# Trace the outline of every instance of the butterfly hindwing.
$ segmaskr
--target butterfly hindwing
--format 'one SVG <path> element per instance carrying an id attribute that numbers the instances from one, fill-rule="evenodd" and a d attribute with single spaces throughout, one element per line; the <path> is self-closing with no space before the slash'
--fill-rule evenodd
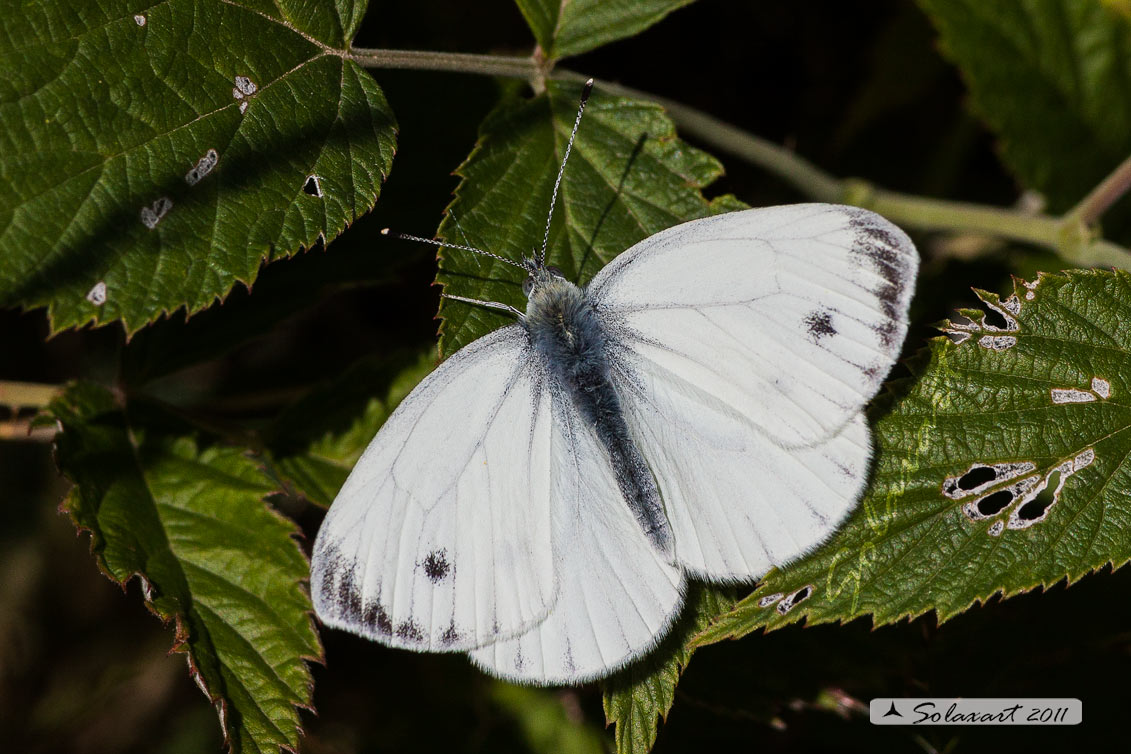
<path id="1" fill-rule="evenodd" d="M 356 465 L 319 530 L 312 557 L 312 598 L 321 621 L 394 646 L 427 651 L 468 650 L 523 631 L 542 620 L 555 602 L 556 584 L 551 547 L 551 415 L 549 394 L 538 362 L 530 357 L 525 331 L 513 324 L 480 339 L 443 362 L 397 407 Z"/>
<path id="2" fill-rule="evenodd" d="M 904 233 L 873 212 L 832 205 L 793 205 L 732 213 L 686 223 L 648 238 L 615 259 L 594 278 L 587 292 L 609 335 L 612 374 L 633 437 L 656 478 L 672 528 L 678 561 L 692 574 L 713 580 L 749 580 L 799 557 L 825 540 L 854 506 L 866 483 L 871 438 L 862 412 L 897 358 L 907 326 L 907 312 L 919 257 Z"/>
<path id="3" fill-rule="evenodd" d="M 586 424 L 566 394 L 554 396 L 552 453 L 554 510 L 553 525 L 555 567 L 561 576 L 557 602 L 547 618 L 524 633 L 471 652 L 471 659 L 486 671 L 505 679 L 542 684 L 575 683 L 607 674 L 644 654 L 663 636 L 682 603 L 683 579 L 680 569 L 654 547 L 627 506 L 607 456 L 593 428 Z"/>
<path id="4" fill-rule="evenodd" d="M 693 575 L 715 581 L 749 581 L 810 551 L 829 537 L 856 503 L 866 481 L 870 452 L 869 431 L 861 411 L 830 439 L 802 448 L 785 448 L 739 413 L 639 358 L 628 373 L 625 361 L 617 360 L 613 378 L 618 387 L 633 438 L 648 461 L 660 489 L 673 534 L 677 560 Z"/>

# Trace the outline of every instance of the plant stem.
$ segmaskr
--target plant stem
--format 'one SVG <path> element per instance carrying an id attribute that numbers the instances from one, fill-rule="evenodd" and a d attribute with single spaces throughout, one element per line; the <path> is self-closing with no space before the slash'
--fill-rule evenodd
<path id="1" fill-rule="evenodd" d="M 1131 158 L 1125 161 L 1075 209 L 1062 218 L 982 205 L 916 196 L 885 190 L 858 179 L 839 179 L 825 172 L 792 151 L 742 130 L 686 105 L 610 82 L 597 81 L 598 88 L 622 96 L 653 101 L 664 107 L 684 134 L 697 138 L 717 150 L 738 157 L 779 177 L 815 201 L 850 204 L 871 209 L 899 224 L 924 230 L 983 234 L 1045 247 L 1054 251 L 1067 261 L 1080 266 L 1110 266 L 1131 269 L 1131 251 L 1114 243 L 1090 237 L 1089 225 L 1131 186 Z M 586 77 L 571 71 L 557 70 L 549 78 L 581 81 Z"/>
<path id="2" fill-rule="evenodd" d="M 0 440 L 6 440 L 30 442 L 50 442 L 54 439 L 56 431 L 54 427 L 32 427 L 30 421 L 24 420 L 11 420 L 7 421 L 0 421 Z"/>
<path id="3" fill-rule="evenodd" d="M 446 71 L 473 74 L 522 78 L 533 82 L 543 75 L 544 71 L 538 60 L 531 56 L 511 56 L 470 54 L 427 51 L 380 49 L 353 48 L 343 56 L 367 68 L 392 68 L 418 70 Z"/>
<path id="4" fill-rule="evenodd" d="M 597 86 L 602 90 L 626 97 L 652 101 L 664 107 L 684 133 L 698 138 L 721 151 L 733 155 L 775 174 L 806 195 L 818 201 L 829 202 L 844 201 L 845 190 L 841 182 L 818 168 L 793 152 L 691 107 L 665 98 L 610 82 L 598 81 Z M 561 70 L 552 74 L 551 78 L 569 80 L 586 80 L 586 76 L 570 71 Z"/>
<path id="5" fill-rule="evenodd" d="M 38 409 L 46 407 L 52 399 L 59 395 L 63 390 L 62 386 L 12 381 L 0 381 L 0 405 L 14 408 L 29 407 Z"/>
<path id="6" fill-rule="evenodd" d="M 887 217 L 900 220 L 923 230 L 980 233 L 1057 249 L 1061 244 L 1062 224 L 1058 218 L 963 202 L 927 198 L 879 189 L 872 189 L 868 184 L 858 183 L 860 196 L 848 198 L 850 203 L 871 209 Z"/>
<path id="7" fill-rule="evenodd" d="M 1071 218 L 1084 225 L 1090 225 L 1096 222 L 1109 207 L 1126 193 L 1131 186 L 1131 157 L 1128 157 L 1082 200 L 1065 215 L 1066 219 Z"/>
<path id="8" fill-rule="evenodd" d="M 880 189 L 860 180 L 835 178 L 793 152 L 687 105 L 607 81 L 598 81 L 599 88 L 620 96 L 653 101 L 664 107 L 685 134 L 772 173 L 815 201 L 852 204 L 872 209 L 897 223 L 920 229 L 985 234 L 1050 248 L 1069 262 L 1083 266 L 1108 265 L 1131 270 L 1131 251 L 1112 242 L 1092 238 L 1088 228 L 1131 187 L 1131 156 L 1069 212 L 1060 218 L 961 202 L 926 198 Z M 438 70 L 526 79 L 537 91 L 544 79 L 583 81 L 587 76 L 564 69 L 555 70 L 538 56 L 505 56 L 401 50 L 354 48 L 344 56 L 366 67 Z"/>

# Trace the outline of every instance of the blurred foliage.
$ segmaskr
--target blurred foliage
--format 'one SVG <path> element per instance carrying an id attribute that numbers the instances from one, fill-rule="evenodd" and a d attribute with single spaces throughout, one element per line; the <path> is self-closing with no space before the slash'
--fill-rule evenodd
<path id="1" fill-rule="evenodd" d="M 437 261 L 432 249 L 381 238 L 380 227 L 463 240 L 442 216 L 460 179 L 480 174 L 501 127 L 526 135 L 529 211 L 499 218 L 507 203 L 462 186 L 454 207 L 472 242 L 505 253 L 530 253 L 518 242 L 538 228 L 576 91 L 556 84 L 535 99 L 514 83 L 450 73 L 377 70 L 348 103 L 370 119 L 368 170 L 388 157 L 394 112 L 398 150 L 386 183 L 364 175 L 354 202 L 331 217 L 312 212 L 302 188 L 276 206 L 309 155 L 288 149 L 286 165 L 262 175 L 263 204 L 227 207 L 234 225 L 292 211 L 277 238 L 248 237 L 247 257 L 201 286 L 184 273 L 213 237 L 194 231 L 199 248 L 175 250 L 171 267 L 146 252 L 147 232 L 135 219 L 122 247 L 103 233 L 93 257 L 71 247 L 70 260 L 124 260 L 134 280 L 161 282 L 154 293 L 131 300 L 130 327 L 156 320 L 127 341 L 120 325 L 55 334 L 44 310 L 0 309 L 0 379 L 59 384 L 77 378 L 103 383 L 129 405 L 155 403 L 206 451 L 220 438 L 254 455 L 233 462 L 248 472 L 255 465 L 277 492 L 257 513 L 276 509 L 295 520 L 311 542 L 325 504 L 374 427 L 436 357 Z M 692 105 L 796 151 L 824 169 L 917 194 L 1011 206 L 1023 188 L 1041 189 L 1062 209 L 1126 154 L 1125 102 L 1107 103 L 1110 83 L 1127 79 L 1126 62 L 1104 46 L 1126 37 L 1121 3 L 1067 0 L 1012 4 L 945 3 L 887 0 L 806 6 L 701 0 L 664 17 L 683 2 L 616 3 L 620 26 L 580 12 L 594 3 L 479 2 L 373 3 L 358 27 L 356 46 L 528 54 L 535 40 L 572 69 Z M 302 712 L 301 751 L 585 751 L 649 745 L 657 715 L 668 715 L 654 746 L 657 752 L 739 747 L 762 751 L 1055 751 L 1105 747 L 1121 721 L 1122 678 L 1130 671 L 1125 570 L 968 610 L 939 627 L 929 615 L 871 630 L 867 621 L 809 627 L 793 625 L 698 651 L 689 666 L 678 644 L 610 681 L 606 700 L 596 684 L 561 692 L 514 688 L 480 675 L 462 657 L 396 652 L 335 631 L 322 632 L 327 665 L 312 665 L 314 714 Z M 120 591 L 98 574 L 85 537 L 54 511 L 68 491 L 45 443 L 4 439 L 0 452 L 0 740 L 14 750 L 33 752 L 218 752 L 222 728 L 172 648 L 173 634 L 147 613 L 137 579 Z M 713 158 L 679 142 L 662 112 L 636 103 L 636 119 L 616 117 L 604 129 L 624 144 L 596 167 L 637 159 L 651 183 L 587 197 L 586 159 L 567 175 L 565 205 L 616 212 L 635 194 L 663 193 L 674 203 L 652 219 L 659 224 L 709 210 L 706 202 L 730 194 L 753 206 L 800 200 L 779 178 L 734 160 L 719 179 Z M 1047 253 L 981 238 L 916 237 L 925 261 L 906 350 L 914 353 L 954 307 L 972 304 L 971 286 L 1008 293 L 1011 273 L 1031 278 L 1061 264 Z M 1076 696 L 1084 701 L 1086 723 L 1073 729 L 875 729 L 859 711 L 871 696 Z M 255 37 L 258 20 L 217 30 L 206 0 L 179 0 L 162 11 L 201 21 L 184 54 L 217 68 L 237 42 Z M 105 38 L 90 33 L 91 16 L 69 19 L 85 32 L 48 40 L 60 60 L 81 44 L 101 71 L 113 101 L 113 63 L 136 54 L 117 37 L 141 28 L 125 11 Z M 130 176 L 185 175 L 207 141 L 164 152 L 127 122 L 119 132 Z M 23 54 L 0 44 L 0 108 L 40 105 L 73 89 L 14 76 Z M 356 25 L 365 4 L 341 0 L 323 5 L 283 2 L 313 38 L 331 40 Z M 14 280 L 32 267 L 73 208 L 40 216 L 44 236 L 3 237 L 1 280 Z M 60 295 L 71 309 L 55 325 L 88 322 L 86 277 L 57 288 L 36 277 L 33 295 L 8 297 L 7 304 L 42 305 Z M 0 207 L 52 172 L 23 161 L 20 139 L 11 138 L 1 159 Z M 558 216 L 552 250 L 584 277 L 608 259 L 581 259 L 580 224 Z M 247 65 L 312 70 L 304 42 L 287 37 L 262 61 L 254 45 L 238 53 Z M 323 157 L 344 178 L 358 178 L 339 148 L 357 134 L 336 128 L 333 107 L 306 125 L 329 135 Z M 685 618 L 686 632 L 731 601 L 707 589 Z M 443 282 L 478 262 L 446 253 Z M 444 331 L 457 345 L 491 324 L 485 319 L 459 334 L 449 319 Z M 109 171 L 107 190 L 131 196 L 138 186 Z M 218 294 L 224 301 L 188 318 L 175 305 L 205 306 Z M 625 107 L 597 93 L 591 123 L 603 124 L 599 105 Z M 1126 200 L 1104 222 L 1110 228 L 1127 223 Z M 630 722 L 622 731 L 602 731 L 606 714 Z M 618 235 L 597 250 L 612 254 L 632 240 Z M 29 412 L 0 407 L 0 420 L 26 419 Z M 303 83 L 332 101 L 333 85 Z M 5 17 L 14 17 L 16 0 L 0 0 Z M 640 689 L 654 687 L 655 697 L 641 706 Z M 211 28 L 216 50 L 200 46 Z"/>

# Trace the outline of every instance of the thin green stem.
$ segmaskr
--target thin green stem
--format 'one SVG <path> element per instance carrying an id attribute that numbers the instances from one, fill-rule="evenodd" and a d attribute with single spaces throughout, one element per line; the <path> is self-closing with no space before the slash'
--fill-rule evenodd
<path id="1" fill-rule="evenodd" d="M 980 233 L 1058 249 L 1061 243 L 1062 224 L 1058 218 L 963 202 L 927 198 L 879 189 L 860 191 L 859 198 L 847 197 L 851 203 L 866 207 L 892 219 L 899 218 L 908 224 L 923 230 Z"/>
<path id="2" fill-rule="evenodd" d="M 1054 250 L 1067 261 L 1083 266 L 1108 265 L 1131 269 L 1131 250 L 1101 239 L 1093 238 L 1089 229 L 1108 207 L 1131 188 L 1131 158 L 1125 161 L 1070 212 L 1059 218 L 1002 208 L 914 196 L 881 189 L 859 180 L 841 179 L 826 173 L 794 152 L 684 104 L 607 81 L 598 81 L 599 89 L 622 96 L 653 101 L 664 107 L 683 133 L 778 176 L 805 195 L 817 201 L 848 203 L 873 209 L 897 223 L 920 229 L 963 233 L 980 233 L 1041 246 Z M 366 67 L 448 71 L 526 79 L 537 91 L 545 79 L 583 81 L 588 77 L 570 70 L 555 70 L 538 56 L 509 56 L 356 48 L 345 56 Z"/>
<path id="3" fill-rule="evenodd" d="M 1084 225 L 1090 225 L 1096 222 L 1109 207 L 1126 193 L 1131 186 L 1131 157 L 1128 157 L 1082 200 L 1065 215 L 1066 219 L 1070 218 Z"/>
<path id="4" fill-rule="evenodd" d="M 30 421 L 18 419 L 6 421 L 0 421 L 0 440 L 31 442 L 51 442 L 54 438 L 56 431 L 54 427 L 33 427 Z"/>
<path id="5" fill-rule="evenodd" d="M 57 396 L 62 393 L 63 387 L 56 385 L 10 381 L 0 381 L 0 405 L 16 408 L 44 408 Z"/>
<path id="6" fill-rule="evenodd" d="M 521 78 L 534 82 L 544 75 L 542 64 L 533 56 L 506 56 L 405 50 L 354 48 L 346 54 L 346 58 L 368 68 L 389 68 L 456 72 L 472 74 Z"/>
<path id="7" fill-rule="evenodd" d="M 598 88 L 623 96 L 654 101 L 665 108 L 684 134 L 700 140 L 718 151 L 730 154 L 774 174 L 816 201 L 851 204 L 871 209 L 899 224 L 924 230 L 976 233 L 1037 245 L 1053 250 L 1068 262 L 1082 266 L 1113 266 L 1131 270 L 1131 251 L 1111 242 L 1093 238 L 1089 229 L 1090 223 L 1131 186 L 1131 158 L 1124 162 L 1074 210 L 1061 218 L 969 203 L 920 197 L 882 189 L 857 179 L 839 179 L 823 171 L 794 152 L 685 105 L 610 82 L 597 81 Z M 578 80 L 585 77 L 572 71 L 558 70 L 549 77 L 559 79 Z"/>
<path id="8" fill-rule="evenodd" d="M 733 155 L 775 174 L 806 195 L 818 201 L 829 202 L 843 201 L 845 189 L 841 181 L 824 172 L 795 153 L 691 107 L 665 98 L 610 82 L 598 81 L 597 86 L 604 91 L 626 97 L 653 101 L 665 108 L 684 134 L 697 138 L 723 152 Z M 588 77 L 571 71 L 561 70 L 554 72 L 549 78 L 568 80 L 583 80 Z"/>

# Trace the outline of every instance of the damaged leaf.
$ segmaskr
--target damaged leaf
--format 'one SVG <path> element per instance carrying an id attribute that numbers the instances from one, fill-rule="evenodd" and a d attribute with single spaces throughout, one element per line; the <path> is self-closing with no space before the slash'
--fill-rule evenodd
<path id="1" fill-rule="evenodd" d="M 62 505 L 78 527 L 91 533 L 91 549 L 102 571 L 123 587 L 136 576 L 150 611 L 175 626 L 174 651 L 186 654 L 193 679 L 215 705 L 225 737 L 233 752 L 277 752 L 280 747 L 297 751 L 300 730 L 298 708 L 310 705 L 312 682 L 306 660 L 321 659 L 321 647 L 312 624 L 310 599 L 303 585 L 308 576 L 308 564 L 295 539 L 298 527 L 269 508 L 263 498 L 275 490 L 257 465 L 238 449 L 205 445 L 190 433 L 171 430 L 168 418 L 123 411 L 109 391 L 85 382 L 71 387 L 51 404 L 51 414 L 62 426 L 57 442 L 59 466 L 76 485 Z"/>
<path id="2" fill-rule="evenodd" d="M 372 76 L 343 56 L 366 3 L 344 0 L 332 3 L 172 0 L 137 11 L 137 3 L 109 0 L 76 8 L 73 3 L 9 3 L 0 48 L 0 256 L 0 306 L 47 307 L 52 331 L 120 320 L 129 334 L 179 307 L 192 314 L 225 297 L 237 283 L 252 284 L 263 264 L 334 238 L 374 204 L 392 162 L 396 120 Z M 316 176 L 317 196 L 303 189 Z"/>
<path id="3" fill-rule="evenodd" d="M 935 338 L 911 379 L 898 384 L 875 413 L 884 415 L 873 425 L 877 456 L 871 488 L 843 528 L 818 551 L 790 566 L 770 573 L 752 594 L 713 622 L 693 643 L 701 645 L 805 620 L 808 624 L 849 620 L 869 614 L 877 626 L 934 611 L 940 623 L 997 594 L 1006 597 L 1066 580 L 1070 583 L 1108 564 L 1118 568 L 1131 557 L 1131 385 L 1131 330 L 1131 275 L 1121 271 L 1076 271 L 1019 283 L 1007 299 L 979 292 L 985 308 L 960 310 L 960 317 L 941 325 L 949 337 Z M 793 594 L 809 586 L 807 600 L 784 609 L 772 596 Z"/>

